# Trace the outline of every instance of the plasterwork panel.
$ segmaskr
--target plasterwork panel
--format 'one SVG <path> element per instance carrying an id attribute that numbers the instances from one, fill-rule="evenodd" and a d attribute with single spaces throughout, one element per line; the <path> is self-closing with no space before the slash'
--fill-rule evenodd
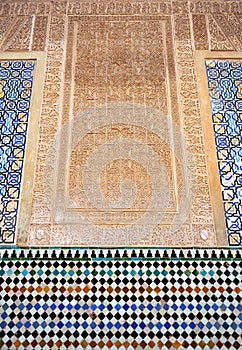
<path id="1" fill-rule="evenodd" d="M 196 82 L 196 77 L 194 67 L 193 49 L 191 37 L 189 17 L 184 14 L 183 16 L 175 16 L 175 28 L 177 64 L 179 77 L 179 82 L 181 101 L 181 113 L 183 126 L 186 138 L 191 144 L 191 149 L 196 163 L 197 171 L 196 179 L 197 193 L 194 199 L 194 204 L 191 210 L 191 216 L 188 224 L 192 222 L 190 229 L 194 236 L 190 235 L 193 239 L 193 244 L 201 241 L 200 234 L 202 230 L 206 231 L 209 237 L 209 244 L 215 244 L 214 235 L 213 218 L 212 218 L 207 179 L 207 172 L 204 155 L 203 137 L 200 118 Z"/>
<path id="2" fill-rule="evenodd" d="M 188 190 L 184 181 L 184 176 L 188 176 L 189 187 L 192 181 L 191 174 L 184 175 L 190 169 L 183 169 L 184 157 L 181 150 L 182 134 L 173 122 L 179 123 L 179 115 L 174 115 L 177 110 L 176 82 L 171 34 L 170 19 L 165 17 L 140 17 L 138 21 L 131 18 L 113 16 L 96 20 L 88 16 L 80 17 L 69 17 L 67 36 L 62 117 L 62 126 L 50 153 L 51 160 L 54 154 L 59 154 L 56 173 L 51 163 L 47 162 L 46 171 L 49 175 L 45 184 L 47 196 L 53 217 L 53 239 L 62 233 L 66 243 L 72 244 L 73 240 L 80 244 L 103 244 L 111 234 L 113 241 L 107 244 L 128 245 L 139 241 L 153 231 L 154 227 L 162 221 L 164 233 L 170 234 L 180 226 L 189 209 L 181 210 L 180 201 L 184 201 Z M 171 66 L 167 70 L 167 60 Z M 167 46 L 172 50 L 168 53 Z M 189 152 L 184 147 L 183 152 Z"/>
<path id="3" fill-rule="evenodd" d="M 36 244 L 51 244 L 52 225 L 50 209 L 47 204 L 46 196 L 44 190 L 44 180 L 45 176 L 49 176 L 44 172 L 46 161 L 46 155 L 58 129 L 59 119 L 62 114 L 61 103 L 63 94 L 62 90 L 63 78 L 63 66 L 65 50 L 66 49 L 65 44 L 66 22 L 63 16 L 52 16 L 50 20 L 46 64 L 45 85 L 42 108 L 40 128 L 40 134 L 38 155 L 35 182 L 33 205 L 31 218 L 30 233 L 30 242 L 36 242 Z M 54 157 L 50 159 L 54 168 L 56 159 Z"/>

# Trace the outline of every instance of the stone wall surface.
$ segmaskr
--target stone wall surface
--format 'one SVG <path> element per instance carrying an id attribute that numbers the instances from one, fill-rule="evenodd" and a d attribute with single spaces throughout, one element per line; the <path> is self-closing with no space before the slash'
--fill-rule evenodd
<path id="1" fill-rule="evenodd" d="M 241 52 L 242 44 L 241 32 L 242 12 L 241 1 L 92 1 L 2 1 L 0 5 L 0 50 L 4 52 L 16 52 L 45 51 L 46 63 L 37 155 L 29 230 L 17 236 L 17 243 L 22 245 L 61 246 L 67 245 L 112 246 L 203 246 L 228 245 L 223 216 L 218 230 L 214 217 L 216 210 L 212 201 L 212 182 L 209 188 L 208 157 L 204 138 L 198 90 L 198 75 L 206 69 L 195 64 L 196 55 L 205 52 L 219 58 L 222 50 L 229 57 L 236 52 Z M 18 228 L 21 233 L 21 221 Z"/>

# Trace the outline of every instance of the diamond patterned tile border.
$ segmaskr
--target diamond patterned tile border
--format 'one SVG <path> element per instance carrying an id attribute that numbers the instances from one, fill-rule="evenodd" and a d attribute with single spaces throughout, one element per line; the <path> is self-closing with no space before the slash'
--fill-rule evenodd
<path id="1" fill-rule="evenodd" d="M 1 304 L 0 327 L 1 331 L 0 346 L 2 350 L 27 349 L 165 349 L 241 349 L 242 315 L 241 250 L 158 250 L 154 249 L 132 250 L 107 250 L 45 249 L 1 250 L 0 290 Z"/>

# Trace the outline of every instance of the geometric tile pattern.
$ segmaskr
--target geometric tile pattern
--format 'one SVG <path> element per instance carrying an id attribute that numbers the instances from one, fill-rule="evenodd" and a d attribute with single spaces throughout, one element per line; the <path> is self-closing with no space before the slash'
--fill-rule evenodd
<path id="1" fill-rule="evenodd" d="M 206 64 L 209 92 L 212 110 L 212 117 L 216 146 L 219 171 L 224 208 L 227 233 L 229 245 L 234 246 L 238 246 L 242 245 L 242 135 L 242 121 L 241 117 L 242 113 L 242 62 L 234 61 L 207 60 Z"/>
<path id="2" fill-rule="evenodd" d="M 21 182 L 26 143 L 28 124 L 30 103 L 32 88 L 34 61 L 1 61 L 0 64 L 0 220 L 1 224 L 0 231 L 0 244 L 5 244 L 14 243 L 18 211 L 21 186 Z"/>
<path id="3" fill-rule="evenodd" d="M 119 258 L 114 258 L 112 252 L 108 251 L 110 258 L 104 257 L 103 253 L 92 251 L 93 259 L 87 252 L 83 254 L 78 251 L 61 252 L 40 250 L 36 252 L 26 251 L 21 253 L 13 251 L 11 259 L 6 252 L 1 260 L 0 283 L 1 304 L 0 325 L 1 331 L 0 346 L 1 350 L 28 349 L 143 349 L 240 349 L 242 329 L 242 296 L 241 273 L 242 263 L 240 253 L 228 253 L 229 258 L 217 258 L 208 257 L 204 259 L 185 256 L 179 259 L 177 253 L 155 253 L 160 258 L 154 258 L 150 252 L 136 254 L 136 258 L 130 258 L 127 252 Z M 141 254 L 144 258 L 137 258 Z"/>

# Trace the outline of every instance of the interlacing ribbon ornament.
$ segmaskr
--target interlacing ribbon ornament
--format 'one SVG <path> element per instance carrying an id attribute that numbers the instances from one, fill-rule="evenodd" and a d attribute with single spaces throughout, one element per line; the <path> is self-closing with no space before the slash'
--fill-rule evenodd
<path id="1" fill-rule="evenodd" d="M 170 119 L 157 110 L 143 105 L 124 103 L 116 103 L 99 106 L 93 109 L 82 111 L 58 132 L 47 156 L 45 183 L 46 196 L 55 223 L 66 225 L 66 229 L 81 243 L 92 245 L 125 245 L 138 243 L 152 232 L 159 225 L 165 225 L 169 233 L 175 233 L 186 220 L 189 214 L 196 187 L 196 169 L 194 160 L 181 131 Z"/>

